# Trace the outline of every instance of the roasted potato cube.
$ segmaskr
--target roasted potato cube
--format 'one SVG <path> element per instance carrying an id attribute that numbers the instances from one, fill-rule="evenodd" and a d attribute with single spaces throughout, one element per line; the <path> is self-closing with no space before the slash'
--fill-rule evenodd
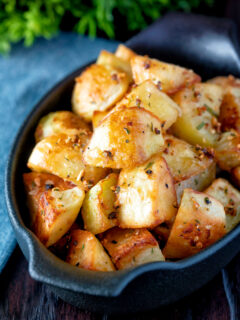
<path id="1" fill-rule="evenodd" d="M 115 55 L 119 58 L 121 58 L 121 59 L 130 63 L 131 59 L 135 56 L 136 56 L 136 53 L 124 45 L 122 44 L 120 44 L 117 48 L 116 53 L 115 51 Z"/>
<path id="2" fill-rule="evenodd" d="M 112 173 L 104 179 L 99 181 L 94 187 L 90 189 L 86 195 L 81 211 L 85 229 L 95 234 L 101 233 L 117 225 L 116 214 L 116 209 L 114 208 L 114 204 L 116 200 L 116 196 L 114 190 L 117 184 L 118 180 L 118 176 L 116 173 Z"/>
<path id="3" fill-rule="evenodd" d="M 215 152 L 217 163 L 221 169 L 229 171 L 233 168 L 234 168 L 240 165 L 240 135 L 237 131 L 231 130 L 232 131 L 222 133 L 219 140 L 217 142 L 215 146 Z"/>
<path id="4" fill-rule="evenodd" d="M 115 69 L 108 68 L 102 65 L 94 64 L 89 67 L 76 79 L 76 83 L 73 91 L 72 102 L 73 107 L 73 111 L 82 117 L 88 122 L 92 121 L 92 116 L 94 111 L 104 111 L 112 107 L 117 101 L 121 99 L 128 89 L 129 81 L 127 74 L 119 71 Z"/>
<path id="5" fill-rule="evenodd" d="M 37 236 L 42 243 L 47 247 L 51 246 L 59 240 L 70 228 L 76 219 L 79 213 L 85 194 L 84 190 L 79 187 L 75 187 L 67 190 L 61 190 L 55 187 L 55 188 L 43 192 L 39 199 L 38 208 L 32 228 L 33 231 Z"/>
<path id="6" fill-rule="evenodd" d="M 92 166 L 116 168 L 116 169 L 132 167 L 143 163 L 153 155 L 160 151 L 164 143 L 161 131 L 162 122 L 158 118 L 148 111 L 142 108 L 137 107 L 129 108 L 123 106 L 118 108 L 103 119 L 99 126 L 95 129 L 92 137 L 83 155 L 85 163 Z"/>
<path id="7" fill-rule="evenodd" d="M 101 241 L 103 245 L 110 255 L 117 269 L 125 269 L 138 266 L 139 265 L 156 261 L 163 261 L 165 260 L 160 249 L 156 240 L 152 235 L 147 229 L 121 229 L 116 227 L 107 231 Z"/>
<path id="8" fill-rule="evenodd" d="M 223 101 L 220 110 L 220 115 L 219 120 L 221 124 L 222 131 L 229 131 L 230 129 L 234 129 L 240 132 L 240 79 L 237 79 L 232 76 L 227 77 L 217 77 L 208 81 L 208 82 L 217 84 L 221 86 L 224 92 Z"/>
<path id="9" fill-rule="evenodd" d="M 208 83 L 212 83 L 220 86 L 225 90 L 223 91 L 227 91 L 229 86 L 232 87 L 240 87 L 240 79 L 233 77 L 235 76 L 229 75 L 228 77 L 224 76 L 219 76 L 214 78 L 207 81 Z"/>
<path id="10" fill-rule="evenodd" d="M 72 183 L 64 180 L 52 174 L 44 173 L 31 172 L 23 174 L 23 179 L 27 195 L 27 202 L 29 209 L 30 223 L 30 227 L 37 236 L 47 247 L 50 246 L 59 240 L 70 228 L 76 219 L 80 209 L 85 194 L 83 190 L 77 187 Z"/>
<path id="11" fill-rule="evenodd" d="M 122 169 L 119 176 L 117 191 L 117 202 L 120 206 L 118 214 L 118 223 L 121 228 L 152 228 L 163 222 L 171 222 L 174 220 L 177 210 L 177 202 L 176 193 L 173 180 L 168 168 L 166 161 L 161 156 L 157 155 L 146 162 L 141 166 L 130 169 Z"/>
<path id="12" fill-rule="evenodd" d="M 215 162 L 213 162 L 204 170 L 200 170 L 200 166 L 199 169 L 199 173 L 188 178 L 182 181 L 175 184 L 176 191 L 177 195 L 178 203 L 180 203 L 182 195 L 185 189 L 188 188 L 199 191 L 203 191 L 206 187 L 210 185 L 212 181 L 216 178 L 216 166 Z"/>
<path id="13" fill-rule="evenodd" d="M 191 88 L 186 88 L 175 94 L 173 98 L 176 103 L 181 107 L 182 114 L 173 125 L 173 130 L 174 134 L 192 144 L 198 144 L 204 146 L 214 146 L 218 138 L 220 130 L 220 124 L 217 119 L 221 103 L 222 103 L 223 91 L 219 86 L 207 83 L 194 84 Z"/>
<path id="14" fill-rule="evenodd" d="M 147 80 L 142 83 L 136 87 L 133 87 L 131 91 L 124 99 L 119 102 L 119 106 L 124 105 L 128 107 L 141 107 L 151 112 L 160 119 L 163 123 L 163 129 L 166 130 L 176 121 L 179 114 L 181 114 L 181 110 L 179 106 L 168 96 L 164 93 L 160 91 L 158 87 L 150 80 Z"/>
<path id="15" fill-rule="evenodd" d="M 128 76 L 129 82 L 132 82 L 132 72 L 130 62 L 122 59 L 121 58 L 116 56 L 116 55 L 105 50 L 102 50 L 99 55 L 97 60 L 97 64 L 102 65 L 106 67 L 110 67 L 111 69 L 126 73 Z"/>
<path id="16" fill-rule="evenodd" d="M 172 94 L 175 93 L 181 89 L 189 86 L 194 83 L 201 81 L 201 78 L 191 70 L 175 65 L 163 62 L 155 59 L 151 59 L 147 56 L 136 56 L 131 59 L 131 63 L 133 75 L 133 77 L 136 83 L 139 84 L 149 79 L 151 80 L 160 87 L 162 91 L 168 94 Z"/>
<path id="17" fill-rule="evenodd" d="M 184 189 L 189 188 L 196 190 L 201 191 L 208 187 L 215 178 L 216 176 L 216 166 L 213 155 L 212 150 L 198 146 L 193 146 L 184 141 L 169 135 L 165 139 L 165 148 L 162 153 L 162 155 L 167 162 L 170 171 L 173 177 L 177 194 L 178 202 L 180 204 L 181 197 Z"/>
<path id="18" fill-rule="evenodd" d="M 214 181 L 204 192 L 208 194 L 216 199 L 220 202 L 221 202 L 224 207 L 226 215 L 226 231 L 229 232 L 240 222 L 240 192 L 231 185 L 227 180 L 220 178 Z"/>
<path id="19" fill-rule="evenodd" d="M 190 189 L 185 189 L 182 198 L 180 206 L 166 245 L 163 250 L 164 258 L 177 259 L 185 258 L 197 253 L 217 241 L 226 234 L 226 218 L 223 205 L 216 199 L 206 194 Z"/>
<path id="20" fill-rule="evenodd" d="M 30 228 L 35 221 L 39 206 L 39 200 L 44 191 L 49 190 L 55 187 L 59 188 L 61 191 L 65 190 L 70 189 L 76 186 L 76 185 L 69 181 L 66 181 L 57 176 L 46 173 L 31 172 L 23 174 L 23 180 L 27 196 L 27 204 L 29 208 L 30 212 Z"/>
<path id="21" fill-rule="evenodd" d="M 42 118 L 39 123 L 35 132 L 35 138 L 37 143 L 44 138 L 56 134 L 63 133 L 67 135 L 74 135 L 87 134 L 91 132 L 89 125 L 83 121 L 80 117 L 73 113 L 69 111 L 59 111 L 55 112 L 52 112 Z"/>
<path id="22" fill-rule="evenodd" d="M 80 135 L 68 136 L 64 134 L 50 136 L 45 138 L 36 144 L 29 158 L 27 166 L 32 170 L 39 172 L 46 172 L 54 174 L 62 178 L 73 182 L 78 185 L 84 184 L 86 190 L 103 178 L 107 175 L 108 170 L 103 168 L 99 168 L 87 166 L 83 163 L 82 154 L 85 146 L 89 140 L 89 135 Z"/>
<path id="23" fill-rule="evenodd" d="M 94 111 L 92 119 L 92 124 L 94 130 L 98 125 L 99 125 L 102 120 L 109 112 L 107 111 Z"/>
<path id="24" fill-rule="evenodd" d="M 236 88 L 237 87 L 229 87 L 228 91 L 225 93 L 221 107 L 219 120 L 221 124 L 221 128 L 223 131 L 227 131 L 231 129 L 234 129 L 240 132 L 240 87 Z"/>
<path id="25" fill-rule="evenodd" d="M 75 230 L 71 232 L 71 241 L 69 247 L 69 251 L 67 256 L 66 261 L 72 265 L 82 268 L 95 271 L 114 271 L 115 268 L 109 256 L 108 256 L 100 242 L 91 232 L 83 230 Z"/>

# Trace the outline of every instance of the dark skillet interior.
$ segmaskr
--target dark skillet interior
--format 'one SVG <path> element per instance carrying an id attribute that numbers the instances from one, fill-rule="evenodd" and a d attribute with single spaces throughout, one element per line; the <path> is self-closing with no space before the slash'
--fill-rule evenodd
<path id="1" fill-rule="evenodd" d="M 93 272 L 72 267 L 59 259 L 46 249 L 26 226 L 28 225 L 28 210 L 26 206 L 22 180 L 22 174 L 27 171 L 26 163 L 34 144 L 34 131 L 38 122 L 41 117 L 51 111 L 70 108 L 71 94 L 74 83 L 74 78 L 87 66 L 84 66 L 66 78 L 48 93 L 39 103 L 26 120 L 19 132 L 9 157 L 6 175 L 6 197 L 10 218 L 20 246 L 29 262 L 29 272 L 34 279 L 44 282 L 50 285 L 53 291 L 65 300 L 79 307 L 99 312 L 119 313 L 130 312 L 152 309 L 175 301 L 199 288 L 217 274 L 236 254 L 239 250 L 240 232 L 240 225 L 219 242 L 193 257 L 177 262 L 158 262 L 149 264 L 127 271 L 120 271 L 109 273 Z M 179 14 L 170 14 L 129 41 L 127 44 L 136 51 L 174 63 L 180 63 L 184 66 L 193 68 L 206 78 L 218 75 L 231 73 L 240 76 L 240 62 L 237 49 L 236 36 L 233 25 L 225 20 L 211 19 L 199 16 Z M 215 44 L 215 50 L 212 49 Z"/>

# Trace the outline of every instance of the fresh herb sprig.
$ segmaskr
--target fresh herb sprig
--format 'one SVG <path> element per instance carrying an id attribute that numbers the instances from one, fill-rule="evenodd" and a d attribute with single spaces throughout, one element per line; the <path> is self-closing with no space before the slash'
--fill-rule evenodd
<path id="1" fill-rule="evenodd" d="M 155 20 L 167 11 L 175 10 L 190 11 L 203 4 L 208 6 L 212 6 L 216 0 L 87 0 L 14 0 L 0 0 L 0 53 L 6 53 L 10 51 L 12 43 L 23 41 L 26 46 L 32 45 L 35 39 L 41 36 L 49 38 L 55 35 L 63 26 L 65 21 L 73 21 L 72 29 L 81 34 L 87 34 L 94 37 L 99 33 L 110 38 L 115 38 L 116 26 L 120 24 L 125 26 L 130 32 L 141 30 L 148 24 Z"/>

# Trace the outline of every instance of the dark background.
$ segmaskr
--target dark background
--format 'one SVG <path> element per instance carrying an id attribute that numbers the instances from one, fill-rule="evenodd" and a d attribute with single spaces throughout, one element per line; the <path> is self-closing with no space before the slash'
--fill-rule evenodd
<path id="1" fill-rule="evenodd" d="M 238 19 L 238 25 L 240 29 L 240 12 L 239 14 L 239 18 L 236 12 L 236 10 L 237 6 L 239 11 L 240 9 L 240 1 L 238 0 L 216 0 L 216 3 L 211 7 L 210 8 L 205 5 L 204 4 L 197 8 L 192 10 L 193 13 L 204 14 L 204 15 L 222 17 L 230 17 L 237 21 Z M 134 36 L 135 32 L 130 32 L 125 28 L 123 27 L 127 25 L 121 21 L 118 21 L 118 17 L 116 17 L 116 39 L 121 41 L 125 41 Z M 239 32 L 240 34 L 240 30 L 239 28 Z"/>

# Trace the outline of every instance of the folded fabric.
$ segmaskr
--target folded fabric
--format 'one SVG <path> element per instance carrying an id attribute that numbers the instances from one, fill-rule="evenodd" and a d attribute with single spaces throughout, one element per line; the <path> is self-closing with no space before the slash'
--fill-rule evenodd
<path id="1" fill-rule="evenodd" d="M 0 57 L 0 153 L 0 181 L 2 188 L 0 194 L 0 272 L 1 272 L 12 252 L 16 243 L 14 236 L 7 214 L 7 210 L 4 198 L 4 172 L 8 155 L 12 144 L 19 128 L 26 117 L 45 93 L 59 81 L 74 70 L 96 58 L 101 49 L 112 51 L 116 48 L 117 42 L 101 39 L 92 39 L 71 33 L 62 33 L 50 40 L 38 39 L 32 48 L 25 48 L 20 44 L 15 46 L 9 57 Z"/>

